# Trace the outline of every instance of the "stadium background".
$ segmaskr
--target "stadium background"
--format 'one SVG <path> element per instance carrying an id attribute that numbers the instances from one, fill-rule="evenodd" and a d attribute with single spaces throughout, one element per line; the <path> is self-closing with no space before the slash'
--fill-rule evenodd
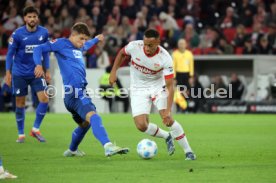
<path id="1" fill-rule="evenodd" d="M 245 87 L 240 97 L 229 100 L 204 99 L 197 108 L 193 110 L 194 100 L 187 100 L 187 108 L 183 112 L 221 112 L 237 112 L 261 112 L 276 113 L 275 101 L 275 75 L 276 69 L 273 55 L 276 51 L 276 3 L 271 0 L 245 0 L 241 1 L 225 0 L 202 1 L 198 0 L 183 0 L 179 1 L 173 0 L 118 0 L 114 1 L 70 0 L 65 2 L 61 0 L 25 1 L 8 1 L 2 0 L 0 6 L 1 14 L 0 33 L 1 37 L 0 44 L 0 65 L 1 69 L 0 76 L 3 85 L 5 58 L 7 51 L 7 41 L 9 36 L 13 31 L 24 23 L 22 17 L 22 6 L 34 4 L 40 11 L 40 23 L 49 30 L 50 38 L 67 37 L 70 33 L 70 27 L 79 20 L 88 24 L 92 35 L 102 33 L 106 36 L 105 43 L 93 47 L 85 54 L 90 84 L 93 89 L 99 87 L 99 80 L 97 76 L 103 74 L 105 68 L 113 63 L 116 53 L 130 41 L 142 39 L 143 31 L 149 28 L 155 28 L 160 32 L 162 44 L 170 53 L 177 48 L 177 41 L 181 38 L 187 39 L 188 47 L 195 56 L 195 72 L 199 81 L 203 88 L 209 88 L 211 83 L 226 89 L 232 81 L 231 76 L 234 72 Z M 61 89 L 61 84 L 54 57 L 51 58 L 53 79 L 52 84 L 58 87 L 59 94 Z M 50 112 L 65 112 L 62 101 L 58 98 L 51 100 Z M 125 88 L 129 86 L 127 69 L 129 58 L 126 59 L 123 65 L 124 69 L 121 79 Z M 104 100 L 95 99 L 99 112 L 110 112 Z M 0 110 L 5 111 L 10 110 L 11 104 L 9 100 L 3 97 L 2 91 Z M 122 106 L 120 102 L 112 108 L 120 109 L 116 112 L 122 112 Z M 29 100 L 29 110 L 33 111 L 31 99 Z"/>

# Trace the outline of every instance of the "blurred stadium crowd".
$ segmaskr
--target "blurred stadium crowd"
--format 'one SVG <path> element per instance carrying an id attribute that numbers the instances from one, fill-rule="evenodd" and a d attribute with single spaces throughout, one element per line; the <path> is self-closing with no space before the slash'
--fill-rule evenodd
<path id="1" fill-rule="evenodd" d="M 86 53 L 86 62 L 87 68 L 105 68 L 111 65 L 118 51 L 130 41 L 143 39 L 143 33 L 146 29 L 151 28 L 157 29 L 161 36 L 162 44 L 171 54 L 177 47 L 177 43 L 179 39 L 184 38 L 187 43 L 187 48 L 195 55 L 222 55 L 233 54 L 237 55 L 252 54 L 272 55 L 276 53 L 276 0 L 161 0 L 0 0 L 0 55 L 6 55 L 7 51 L 9 37 L 14 30 L 24 24 L 22 13 L 23 6 L 33 5 L 40 10 L 40 24 L 48 29 L 51 39 L 69 36 L 71 26 L 76 22 L 84 22 L 89 25 L 90 30 L 93 36 L 102 33 L 106 36 L 105 43 L 96 45 Z M 223 76 L 217 76 L 211 79 L 202 77 L 191 79 L 190 84 L 196 88 L 208 88 L 207 85 L 214 84 L 220 88 L 226 88 L 229 83 L 234 85 L 235 100 L 246 99 L 246 94 L 250 97 L 244 77 L 238 77 L 234 73 L 231 77 Z M 258 101 L 267 100 L 271 95 L 267 94 Z M 198 107 L 201 101 L 196 101 Z M 128 65 L 127 58 L 124 65 Z"/>
<path id="2" fill-rule="evenodd" d="M 24 24 L 22 16 L 22 7 L 34 4 L 40 11 L 41 15 L 40 17 L 41 25 L 45 26 L 49 31 L 51 38 L 64 37 L 70 35 L 70 28 L 75 22 L 80 21 L 87 23 L 89 26 L 93 35 L 103 32 L 106 36 L 106 43 L 90 50 L 88 53 L 88 59 L 87 66 L 91 68 L 105 68 L 113 59 L 118 50 L 132 40 L 142 39 L 143 31 L 148 28 L 155 28 L 160 32 L 162 39 L 162 45 L 169 50 L 173 50 L 177 45 L 177 40 L 184 37 L 188 43 L 188 47 L 195 55 L 210 54 L 276 54 L 276 1 L 272 0 L 168 0 L 92 0 L 1 0 L 0 7 L 1 16 L 0 31 L 0 45 L 1 49 L 0 54 L 5 54 L 7 50 L 7 40 L 9 36 L 15 29 Z"/>

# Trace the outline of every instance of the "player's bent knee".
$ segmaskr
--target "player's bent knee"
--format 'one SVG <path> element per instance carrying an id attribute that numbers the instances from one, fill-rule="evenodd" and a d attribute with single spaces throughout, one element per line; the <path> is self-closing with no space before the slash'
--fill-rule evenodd
<path id="1" fill-rule="evenodd" d="M 169 122 L 169 123 L 164 124 L 168 127 L 171 127 L 174 121 L 171 119 Z"/>
<path id="2" fill-rule="evenodd" d="M 38 92 L 37 93 L 37 97 L 38 95 L 39 102 L 46 103 L 50 102 L 49 101 L 49 99 L 47 95 L 42 91 Z"/>
<path id="3" fill-rule="evenodd" d="M 149 126 L 145 123 L 141 123 L 137 122 L 139 123 L 136 122 L 136 126 L 139 131 L 144 132 L 147 130 L 147 126 Z"/>
<path id="4" fill-rule="evenodd" d="M 48 103 L 49 101 L 47 97 L 46 99 L 43 99 L 39 101 L 42 103 Z"/>
<path id="5" fill-rule="evenodd" d="M 142 132 L 145 132 L 147 129 L 147 127 L 143 126 L 137 126 L 137 129 Z"/>
<path id="6" fill-rule="evenodd" d="M 90 122 L 84 121 L 84 122 L 79 124 L 80 127 L 83 128 L 88 128 L 86 127 L 90 126 Z"/>
<path id="7" fill-rule="evenodd" d="M 173 118 L 170 116 L 166 116 L 168 117 L 161 118 L 163 119 L 163 123 L 168 127 L 171 127 L 174 122 Z"/>
<path id="8" fill-rule="evenodd" d="M 25 96 L 21 96 L 23 97 L 16 97 L 16 107 L 22 108 L 25 107 Z"/>
<path id="9" fill-rule="evenodd" d="M 94 111 L 91 111 L 87 113 L 86 116 L 86 122 L 90 123 L 90 119 L 92 116 L 98 114 Z"/>

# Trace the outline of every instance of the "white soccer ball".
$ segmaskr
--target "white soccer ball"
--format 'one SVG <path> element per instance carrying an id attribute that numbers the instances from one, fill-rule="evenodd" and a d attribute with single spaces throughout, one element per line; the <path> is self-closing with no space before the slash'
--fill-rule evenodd
<path id="1" fill-rule="evenodd" d="M 144 159 L 150 159 L 154 157 L 157 153 L 157 148 L 158 150 L 156 143 L 153 141 L 148 139 L 144 139 L 140 141 L 137 146 L 137 152 L 140 157 Z"/>

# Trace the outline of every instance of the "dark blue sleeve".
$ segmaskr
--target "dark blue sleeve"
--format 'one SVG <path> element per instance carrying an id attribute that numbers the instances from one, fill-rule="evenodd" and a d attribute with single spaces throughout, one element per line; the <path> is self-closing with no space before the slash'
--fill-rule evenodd
<path id="1" fill-rule="evenodd" d="M 16 50 L 18 46 L 18 41 L 16 40 L 18 40 L 16 35 L 14 32 L 9 39 L 8 54 L 7 52 L 6 59 L 6 71 L 9 70 L 11 70 L 13 61 L 13 58 L 16 52 Z"/>
<path id="2" fill-rule="evenodd" d="M 48 52 L 44 52 L 42 53 L 43 57 L 43 60 L 44 66 L 46 70 L 49 69 L 50 65 L 49 53 Z M 48 32 L 46 32 L 45 42 L 48 41 Z"/>
<path id="3" fill-rule="evenodd" d="M 95 39 L 92 39 L 86 42 L 84 45 L 82 50 L 85 51 L 86 51 L 99 42 L 99 39 L 97 38 L 93 38 Z"/>

